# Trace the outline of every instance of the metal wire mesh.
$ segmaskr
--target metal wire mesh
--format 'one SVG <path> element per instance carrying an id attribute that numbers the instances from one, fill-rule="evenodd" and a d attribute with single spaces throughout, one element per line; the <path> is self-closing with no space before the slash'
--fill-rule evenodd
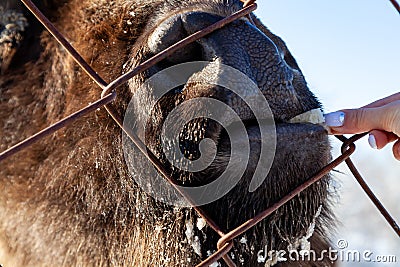
<path id="1" fill-rule="evenodd" d="M 104 107 L 114 120 L 136 145 L 144 153 L 157 169 L 175 188 L 182 196 L 184 196 L 197 212 L 220 237 L 217 245 L 218 251 L 196 266 L 207 266 L 220 259 L 224 260 L 228 266 L 237 266 L 228 255 L 233 246 L 233 240 L 253 227 L 268 216 L 308 187 L 316 182 L 340 164 L 345 162 L 362 188 L 396 233 L 400 236 L 400 228 L 393 218 L 370 189 L 353 163 L 350 158 L 356 149 L 355 142 L 364 137 L 367 133 L 355 135 L 350 138 L 342 136 L 337 136 L 338 139 L 343 142 L 341 155 L 323 168 L 318 173 L 296 188 L 276 203 L 261 213 L 234 229 L 226 233 L 199 207 L 194 204 L 190 197 L 176 187 L 175 181 L 168 173 L 156 156 L 149 151 L 139 138 L 123 126 L 123 120 L 118 114 L 113 107 L 109 104 L 115 100 L 117 96 L 117 88 L 125 83 L 134 76 L 144 71 L 172 54 L 183 47 L 232 22 L 240 17 L 247 16 L 256 9 L 255 0 L 246 0 L 243 9 L 229 16 L 206 28 L 191 35 L 144 62 L 129 72 L 119 77 L 108 84 L 102 79 L 80 55 L 66 39 L 30 0 L 21 0 L 32 13 L 64 48 L 66 49 L 76 62 L 102 90 L 101 98 L 97 101 L 76 112 L 8 149 L 0 154 L 0 162 L 18 152 L 62 128 L 70 124 L 76 120 L 94 111 L 100 107 Z M 400 5 L 394 0 L 390 0 L 399 13 L 400 13 Z"/>

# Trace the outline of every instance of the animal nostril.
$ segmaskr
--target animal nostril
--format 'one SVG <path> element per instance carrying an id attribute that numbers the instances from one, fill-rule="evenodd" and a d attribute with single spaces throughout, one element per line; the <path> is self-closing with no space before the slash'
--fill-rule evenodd
<path id="1" fill-rule="evenodd" d="M 183 26 L 187 33 L 189 35 L 201 30 L 215 23 L 221 19 L 222 17 L 203 12 L 190 12 L 181 15 L 182 23 L 183 21 Z"/>
<path id="2" fill-rule="evenodd" d="M 153 33 L 149 36 L 148 41 L 148 47 L 151 53 L 154 54 L 158 53 L 188 36 L 188 34 L 183 26 L 181 15 L 176 15 L 166 20 L 155 29 Z M 201 47 L 198 43 L 194 42 L 180 49 L 170 56 L 167 59 L 160 63 L 164 67 L 185 62 L 200 60 L 202 59 L 202 51 Z"/>
<path id="3" fill-rule="evenodd" d="M 167 48 L 185 37 L 185 31 L 183 28 L 182 21 L 180 16 L 175 16 L 166 20 L 154 30 L 154 31 L 149 37 L 148 42 L 148 46 L 151 52 L 156 53 Z"/>

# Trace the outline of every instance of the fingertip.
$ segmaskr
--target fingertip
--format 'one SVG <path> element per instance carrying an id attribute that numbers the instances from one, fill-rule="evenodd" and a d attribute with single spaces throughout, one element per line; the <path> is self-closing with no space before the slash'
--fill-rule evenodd
<path id="1" fill-rule="evenodd" d="M 356 134 L 368 131 L 375 128 L 370 127 L 370 121 L 365 114 L 370 110 L 363 108 L 358 109 L 346 109 L 326 114 L 325 117 L 325 121 L 326 125 L 332 129 L 332 132 L 337 132 L 343 134 Z"/>
<path id="2" fill-rule="evenodd" d="M 376 130 L 372 130 L 369 135 L 369 139 L 368 140 L 371 147 L 375 149 L 380 149 L 384 148 L 387 144 L 398 139 L 398 137 L 392 133 L 384 132 L 386 131 Z"/>
<path id="3" fill-rule="evenodd" d="M 327 126 L 332 127 L 339 127 L 343 126 L 345 118 L 345 113 L 342 111 L 339 111 L 335 112 L 329 113 L 325 115 L 325 122 Z"/>

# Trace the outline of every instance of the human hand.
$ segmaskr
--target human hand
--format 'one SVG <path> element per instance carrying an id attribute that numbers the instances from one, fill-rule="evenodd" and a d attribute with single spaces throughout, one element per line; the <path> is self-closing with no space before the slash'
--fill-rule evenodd
<path id="1" fill-rule="evenodd" d="M 370 132 L 369 138 L 368 140 L 371 146 L 376 149 L 381 149 L 391 142 L 396 141 L 393 147 L 393 153 L 396 159 L 400 161 L 400 93 L 395 94 L 372 103 L 363 107 L 356 109 L 346 109 L 331 113 L 325 115 L 326 124 L 330 127 L 333 134 L 355 134 L 365 132 Z"/>

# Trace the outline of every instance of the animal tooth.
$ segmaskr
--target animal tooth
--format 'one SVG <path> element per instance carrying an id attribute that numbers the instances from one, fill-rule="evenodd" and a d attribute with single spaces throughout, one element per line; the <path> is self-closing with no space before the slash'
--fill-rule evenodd
<path id="1" fill-rule="evenodd" d="M 324 115 L 321 109 L 317 108 L 303 113 L 298 115 L 295 117 L 289 120 L 289 123 L 308 123 L 317 124 L 323 126 L 329 134 L 332 134 L 331 129 L 325 124 L 325 120 Z"/>
<path id="2" fill-rule="evenodd" d="M 320 124 L 324 124 L 325 122 L 325 120 L 322 112 L 321 109 L 317 108 L 298 115 L 295 117 L 289 120 L 289 123 L 307 123 Z"/>

